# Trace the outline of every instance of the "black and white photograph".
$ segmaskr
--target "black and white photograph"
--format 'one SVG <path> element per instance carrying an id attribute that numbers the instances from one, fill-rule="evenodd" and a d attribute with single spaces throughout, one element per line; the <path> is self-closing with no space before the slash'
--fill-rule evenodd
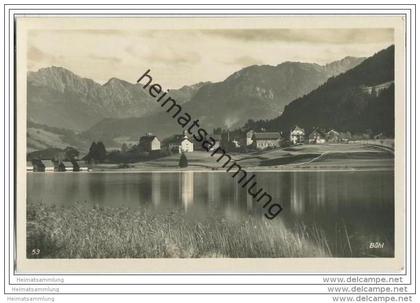
<path id="1" fill-rule="evenodd" d="M 396 33 L 392 23 L 383 22 L 367 25 L 333 22 L 328 26 L 309 26 L 305 16 L 288 23 L 287 17 L 273 18 L 267 26 L 251 17 L 238 20 L 231 18 L 159 18 L 151 22 L 143 18 L 94 19 L 74 17 L 39 18 L 22 17 L 18 22 L 26 23 L 25 43 L 18 46 L 18 56 L 23 53 L 25 63 L 19 71 L 25 85 L 23 105 L 25 114 L 19 122 L 25 127 L 26 186 L 25 194 L 25 253 L 27 259 L 207 259 L 228 259 L 346 258 L 393 259 L 396 255 L 396 233 L 395 140 L 399 131 L 396 127 L 397 88 L 404 80 L 396 78 Z"/>

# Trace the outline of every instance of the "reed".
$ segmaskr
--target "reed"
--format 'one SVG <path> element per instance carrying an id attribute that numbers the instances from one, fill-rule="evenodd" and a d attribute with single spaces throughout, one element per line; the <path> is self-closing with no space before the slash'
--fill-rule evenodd
<path id="1" fill-rule="evenodd" d="M 79 203 L 67 208 L 45 205 L 37 203 L 28 203 L 27 214 L 27 258 L 224 258 L 263 258 L 286 257 L 330 257 L 331 252 L 323 233 L 315 229 L 297 228 L 292 231 L 287 229 L 280 220 L 268 220 L 249 216 L 242 219 L 229 220 L 211 214 L 198 220 L 185 215 L 182 209 L 160 212 L 146 208 L 137 209 L 97 207 L 83 203 Z M 34 254 L 34 249 L 39 249 L 39 254 Z"/>

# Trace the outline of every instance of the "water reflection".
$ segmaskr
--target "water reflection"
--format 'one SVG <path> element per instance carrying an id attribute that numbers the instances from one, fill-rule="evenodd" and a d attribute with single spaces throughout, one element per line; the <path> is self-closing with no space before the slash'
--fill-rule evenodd
<path id="1" fill-rule="evenodd" d="M 184 208 L 187 211 L 189 207 L 190 208 L 194 201 L 194 173 L 190 171 L 186 171 L 181 173 L 181 194 L 182 204 Z"/>
<path id="2" fill-rule="evenodd" d="M 144 207 L 150 205 L 157 209 L 181 208 L 190 214 L 199 212 L 208 215 L 216 215 L 231 218 L 242 216 L 255 216 L 264 220 L 262 205 L 253 199 L 229 174 L 215 173 L 179 172 L 175 173 L 78 173 L 61 174 L 57 173 L 28 173 L 27 201 L 70 206 L 78 200 L 110 207 Z M 350 238 L 379 239 L 387 238 L 393 244 L 394 234 L 394 172 L 373 172 L 265 172 L 255 173 L 258 185 L 271 195 L 274 201 L 285 208 L 279 216 L 285 223 L 291 226 L 302 223 L 309 226 L 315 225 L 321 228 L 332 238 L 341 237 L 336 227 L 346 225 Z"/>
<path id="3" fill-rule="evenodd" d="M 152 174 L 151 178 L 152 180 L 152 197 L 151 199 L 154 206 L 158 206 L 160 204 L 161 198 L 161 175 L 159 174 Z"/>
<path id="4" fill-rule="evenodd" d="M 291 196 L 290 198 L 291 210 L 295 215 L 299 215 L 303 214 L 305 210 L 304 195 L 305 191 L 304 190 L 303 191 L 301 185 L 305 186 L 304 182 L 303 181 L 303 175 L 300 173 L 292 173 L 290 177 L 291 177 Z"/>

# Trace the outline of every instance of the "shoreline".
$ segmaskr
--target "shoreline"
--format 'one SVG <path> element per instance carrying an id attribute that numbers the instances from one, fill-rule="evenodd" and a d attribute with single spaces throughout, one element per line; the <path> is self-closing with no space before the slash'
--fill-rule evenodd
<path id="1" fill-rule="evenodd" d="M 235 163 L 242 169 L 249 172 L 345 172 L 368 171 L 394 171 L 395 157 L 393 150 L 386 149 L 374 145 L 360 144 L 326 144 L 324 145 L 301 145 L 249 154 L 232 154 L 221 161 L 222 153 L 218 159 L 210 157 L 208 153 L 200 151 L 186 153 L 188 166 L 182 169 L 178 166 L 180 155 L 176 154 L 149 161 L 128 163 L 103 163 L 94 165 L 90 169 L 77 172 L 67 171 L 65 173 L 151 173 L 155 172 L 166 173 L 193 172 L 221 172 L 226 173 L 229 167 L 228 163 Z M 49 173 L 54 171 L 42 172 Z"/>
<path id="2" fill-rule="evenodd" d="M 73 171 L 61 172 L 50 171 L 48 172 L 39 172 L 27 171 L 27 173 L 42 174 L 53 174 L 57 173 L 62 174 L 71 174 L 69 173 L 78 174 L 87 174 L 110 173 L 181 173 L 185 172 L 208 173 L 230 173 L 223 169 L 214 170 L 216 169 L 163 169 L 159 168 L 153 169 L 116 169 L 102 169 L 87 171 L 71 172 Z M 280 168 L 276 169 L 270 168 L 256 168 L 254 167 L 249 169 L 247 168 L 243 168 L 248 172 L 316 172 L 354 172 L 377 171 L 394 171 L 394 167 L 359 168 L 320 168 L 316 167 L 310 168 Z"/>

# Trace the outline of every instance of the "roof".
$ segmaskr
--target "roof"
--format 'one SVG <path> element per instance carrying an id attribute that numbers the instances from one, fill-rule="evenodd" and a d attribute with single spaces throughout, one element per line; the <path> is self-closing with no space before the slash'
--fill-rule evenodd
<path id="1" fill-rule="evenodd" d="M 61 162 L 63 163 L 65 167 L 73 167 L 73 163 L 69 161 L 65 161 Z"/>
<path id="2" fill-rule="evenodd" d="M 338 132 L 333 129 L 331 129 L 331 130 L 327 132 L 327 134 L 331 134 L 331 133 L 339 135 L 339 132 Z"/>
<path id="3" fill-rule="evenodd" d="M 280 133 L 276 132 L 264 132 L 262 133 L 254 133 L 253 137 L 255 141 L 256 140 L 276 140 L 280 139 Z"/>
<path id="4" fill-rule="evenodd" d="M 326 136 L 325 135 L 325 133 L 317 129 L 314 129 L 310 134 L 309 136 L 312 136 L 316 134 L 320 135 L 322 137 Z"/>
<path id="5" fill-rule="evenodd" d="M 53 161 L 49 160 L 42 160 L 42 164 L 43 163 L 45 167 L 55 167 L 55 165 Z"/>
<path id="6" fill-rule="evenodd" d="M 142 136 L 139 141 L 140 144 L 148 144 L 152 142 L 156 137 L 157 140 L 157 137 L 153 135 L 149 136 L 149 135 L 147 136 Z"/>
<path id="7" fill-rule="evenodd" d="M 301 131 L 304 132 L 304 129 L 299 127 L 299 126 L 296 125 L 292 130 L 291 132 L 297 131 Z"/>
<path id="8" fill-rule="evenodd" d="M 166 139 L 166 144 L 180 144 L 183 140 L 187 140 L 191 141 L 191 139 L 187 136 L 178 134 L 173 136 L 167 140 Z"/>

